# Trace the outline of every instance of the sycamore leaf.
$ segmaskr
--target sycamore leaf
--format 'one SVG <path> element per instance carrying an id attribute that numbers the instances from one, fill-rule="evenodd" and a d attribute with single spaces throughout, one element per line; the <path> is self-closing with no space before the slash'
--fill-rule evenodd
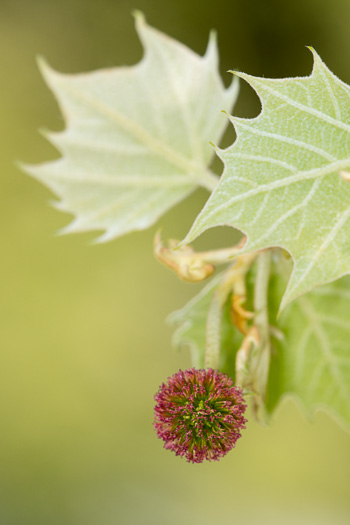
<path id="1" fill-rule="evenodd" d="M 267 396 L 267 410 L 271 413 L 281 398 L 288 394 L 296 394 L 310 415 L 318 408 L 323 408 L 338 418 L 350 428 L 350 355 L 349 351 L 350 329 L 350 276 L 319 288 L 297 299 L 285 309 L 279 319 L 278 325 L 284 336 L 283 338 L 273 339 L 275 350 L 272 355 L 270 374 Z"/>
<path id="2" fill-rule="evenodd" d="M 180 310 L 173 312 L 168 318 L 168 323 L 177 327 L 173 337 L 173 343 L 175 347 L 189 346 L 191 353 L 192 365 L 199 369 L 204 369 L 207 326 L 207 321 L 213 295 L 222 279 L 222 274 L 218 274 L 202 289 L 200 293 L 191 300 Z M 235 375 L 235 362 L 236 354 L 241 344 L 242 336 L 234 326 L 230 317 L 230 301 L 226 301 L 221 320 L 220 341 L 220 370 L 230 375 L 234 381 Z"/>
<path id="3" fill-rule="evenodd" d="M 100 240 L 109 240 L 130 231 L 147 228 L 172 206 L 186 197 L 199 185 L 212 190 L 218 178 L 207 169 L 214 151 L 208 141 L 220 139 L 226 126 L 226 120 L 220 110 L 230 110 L 237 96 L 237 81 L 225 90 L 218 72 L 218 60 L 215 36 L 211 35 L 206 53 L 203 58 L 178 42 L 148 26 L 141 14 L 136 13 L 136 28 L 145 50 L 143 59 L 135 66 L 117 68 L 77 75 L 66 75 L 55 72 L 44 61 L 40 63 L 44 77 L 59 102 L 67 127 L 62 133 L 47 134 L 49 138 L 62 154 L 62 159 L 32 167 L 24 166 L 25 170 L 48 186 L 62 200 L 56 204 L 59 209 L 74 214 L 76 219 L 63 231 L 105 230 Z"/>
<path id="4" fill-rule="evenodd" d="M 217 225 L 229 225 L 239 229 L 248 236 L 243 252 L 278 246 L 288 251 L 294 260 L 294 268 L 281 307 L 300 295 L 322 284 L 330 282 L 350 272 L 350 184 L 347 180 L 347 170 L 350 166 L 350 88 L 330 72 L 314 51 L 314 67 L 310 77 L 279 79 L 265 79 L 237 73 L 254 88 L 261 100 L 262 110 L 258 117 L 251 119 L 231 118 L 238 136 L 232 147 L 218 152 L 225 165 L 223 177 L 195 222 L 184 242 L 191 242 L 204 231 Z"/>

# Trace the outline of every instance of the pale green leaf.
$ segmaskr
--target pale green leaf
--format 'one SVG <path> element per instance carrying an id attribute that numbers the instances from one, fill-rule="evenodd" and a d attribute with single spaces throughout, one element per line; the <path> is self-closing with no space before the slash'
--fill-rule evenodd
<path id="1" fill-rule="evenodd" d="M 190 348 L 191 354 L 192 365 L 198 368 L 204 368 L 207 327 L 207 321 L 213 295 L 222 279 L 222 274 L 218 274 L 202 289 L 200 293 L 196 296 L 180 310 L 172 313 L 168 318 L 168 323 L 177 327 L 174 333 L 173 340 L 174 346 L 179 348 L 186 346 Z M 220 370 L 229 374 L 234 380 L 235 376 L 235 362 L 236 354 L 241 345 L 242 337 L 231 321 L 229 307 L 229 301 L 227 301 L 224 308 L 221 320 L 220 347 Z"/>
<path id="2" fill-rule="evenodd" d="M 229 225 L 239 229 L 248 236 L 244 252 L 279 246 L 288 251 L 294 260 L 294 268 L 282 304 L 282 308 L 294 298 L 319 285 L 330 282 L 350 272 L 350 182 L 346 181 L 346 171 L 350 166 L 350 88 L 331 73 L 315 52 L 313 72 L 309 77 L 278 79 L 266 79 L 240 74 L 256 91 L 261 100 L 262 110 L 258 117 L 251 119 L 231 118 L 237 134 L 236 142 L 228 149 L 218 152 L 225 164 L 225 170 L 222 179 L 198 217 L 184 242 L 191 242 L 206 229 L 220 225 Z"/>
<path id="3" fill-rule="evenodd" d="M 271 413 L 281 398 L 291 393 L 301 400 L 309 415 L 319 408 L 326 410 L 350 428 L 350 354 L 349 350 L 350 332 L 350 276 L 344 278 L 315 290 L 297 299 L 283 311 L 277 326 L 282 332 L 283 338 L 274 339 L 267 399 L 267 409 Z M 272 282 L 271 288 L 276 295 L 275 286 Z M 281 294 L 277 292 L 276 302 L 277 304 Z"/>
<path id="4" fill-rule="evenodd" d="M 105 230 L 100 240 L 108 240 L 128 232 L 147 228 L 172 206 L 187 196 L 199 185 L 213 190 L 218 178 L 207 169 L 214 151 L 208 141 L 221 139 L 227 121 L 220 111 L 230 109 L 237 95 L 237 82 L 225 90 L 218 72 L 216 37 L 211 36 L 206 54 L 202 58 L 178 42 L 148 26 L 141 14 L 136 13 L 136 28 L 144 48 L 144 57 L 136 66 L 123 67 L 76 75 L 67 75 L 54 72 L 44 61 L 40 63 L 43 74 L 59 103 L 67 125 L 63 132 L 48 134 L 49 138 L 62 154 L 62 159 L 25 169 L 49 187 L 61 200 L 57 204 L 57 208 L 75 215 L 75 220 L 63 231 Z"/>

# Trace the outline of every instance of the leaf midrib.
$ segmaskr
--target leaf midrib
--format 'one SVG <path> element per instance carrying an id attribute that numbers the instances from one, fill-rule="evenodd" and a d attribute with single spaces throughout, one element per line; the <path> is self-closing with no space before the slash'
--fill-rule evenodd
<path id="1" fill-rule="evenodd" d="M 142 127 L 138 125 L 135 121 L 128 118 L 118 111 L 98 101 L 94 98 L 87 95 L 68 86 L 63 83 L 61 86 L 66 92 L 84 102 L 86 105 L 91 107 L 94 111 L 115 122 L 126 132 L 155 153 L 155 154 L 184 171 L 192 178 L 194 184 L 198 184 L 208 188 L 210 179 L 212 181 L 211 190 L 215 187 L 219 179 L 215 174 L 204 165 L 191 162 L 168 146 L 162 143 L 151 135 Z M 197 177 L 193 176 L 197 173 Z"/>
<path id="2" fill-rule="evenodd" d="M 100 175 L 97 173 L 87 175 L 83 174 L 75 177 L 69 174 L 68 175 L 59 173 L 50 173 L 45 175 L 51 179 L 55 179 L 59 182 L 63 181 L 83 185 L 87 183 L 96 184 L 100 186 L 113 187 L 125 187 L 140 188 L 161 187 L 165 188 L 186 187 L 184 188 L 192 187 L 191 182 L 185 176 L 171 175 L 156 176 L 130 175 L 121 175 L 115 176 L 115 174 L 107 175 L 106 174 Z"/>
<path id="3" fill-rule="evenodd" d="M 316 168 L 307 171 L 303 171 L 291 176 L 276 180 L 270 183 L 261 185 L 257 188 L 248 191 L 235 196 L 218 206 L 216 206 L 214 210 L 207 214 L 206 219 L 207 221 L 211 216 L 228 208 L 232 205 L 238 202 L 244 201 L 262 193 L 270 192 L 277 189 L 307 180 L 314 179 L 337 172 L 350 167 L 350 158 L 337 161 L 321 168 Z"/>

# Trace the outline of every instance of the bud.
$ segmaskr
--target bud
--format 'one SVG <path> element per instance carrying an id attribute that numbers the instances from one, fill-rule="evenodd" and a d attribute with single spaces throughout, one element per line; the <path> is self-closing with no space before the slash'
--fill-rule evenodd
<path id="1" fill-rule="evenodd" d="M 234 386 L 232 381 L 228 376 L 214 369 L 198 370 L 193 368 L 185 371 L 180 370 L 161 385 L 158 392 L 155 396 L 156 403 L 154 424 L 158 437 L 165 441 L 164 448 L 174 451 L 176 455 L 184 456 L 188 462 L 200 463 L 204 460 L 218 460 L 225 455 L 235 446 L 237 439 L 241 437 L 240 430 L 245 428 L 246 420 L 243 415 L 246 409 L 241 389 Z"/>

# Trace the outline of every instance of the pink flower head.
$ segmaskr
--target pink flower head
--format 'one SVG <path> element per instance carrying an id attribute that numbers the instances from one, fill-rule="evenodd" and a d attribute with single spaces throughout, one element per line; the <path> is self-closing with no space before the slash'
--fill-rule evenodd
<path id="1" fill-rule="evenodd" d="M 234 447 L 238 438 L 241 437 L 240 430 L 245 428 L 246 420 L 243 415 L 246 409 L 241 389 L 234 386 L 232 381 L 228 376 L 214 369 L 198 370 L 193 368 L 185 371 L 180 370 L 168 379 L 167 383 L 161 385 L 158 392 L 155 396 L 156 403 L 155 410 L 155 421 L 154 425 L 158 436 L 165 441 L 164 447 L 175 452 L 176 455 L 185 456 L 188 462 L 201 463 L 204 459 L 211 460 L 218 460 Z"/>

